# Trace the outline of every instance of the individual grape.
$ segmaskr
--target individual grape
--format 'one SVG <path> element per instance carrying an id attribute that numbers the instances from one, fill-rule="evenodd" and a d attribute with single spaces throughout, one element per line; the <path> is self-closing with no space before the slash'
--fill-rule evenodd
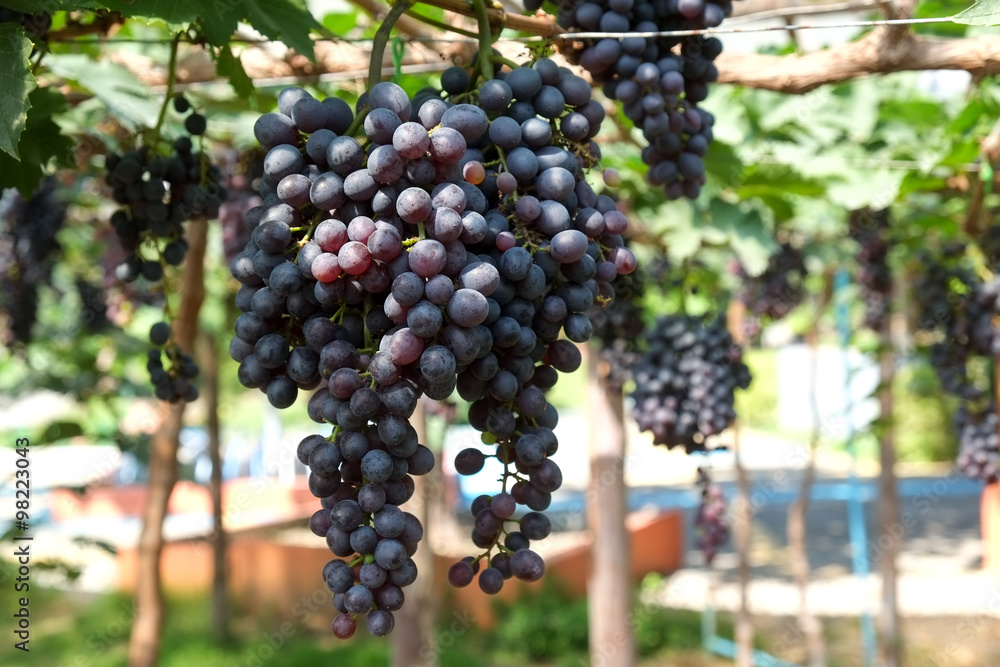
<path id="1" fill-rule="evenodd" d="M 339 639 L 348 639 L 352 637 L 356 631 L 357 623 L 347 612 L 340 614 L 334 618 L 331 624 L 331 629 L 334 635 Z"/>
<path id="2" fill-rule="evenodd" d="M 479 575 L 479 585 L 481 590 L 486 594 L 493 595 L 499 593 L 503 586 L 504 580 L 503 574 L 499 569 L 492 567 L 488 567 L 481 571 Z"/>
<path id="3" fill-rule="evenodd" d="M 185 128 L 189 134 L 196 136 L 204 134 L 207 128 L 207 120 L 203 115 L 196 113 L 191 113 L 185 120 L 184 124 Z"/>
<path id="4" fill-rule="evenodd" d="M 455 461 L 455 467 L 457 472 L 462 475 L 473 475 L 479 472 L 483 468 L 485 461 L 485 456 L 480 450 L 473 448 L 466 448 L 457 455 Z"/>
<path id="5" fill-rule="evenodd" d="M 169 340 L 171 336 L 171 328 L 168 322 L 158 322 L 151 326 L 149 337 L 152 344 L 162 348 Z"/>
<path id="6" fill-rule="evenodd" d="M 470 161 L 463 166 L 463 178 L 468 182 L 474 185 L 480 185 L 485 180 L 486 172 L 481 162 L 477 161 Z"/>
<path id="7" fill-rule="evenodd" d="M 510 562 L 511 571 L 515 577 L 529 582 L 536 581 L 542 577 L 545 569 L 544 562 L 538 554 L 528 549 L 517 550 L 511 557 Z"/>
<path id="8" fill-rule="evenodd" d="M 450 567 L 448 573 L 448 580 L 451 585 L 457 587 L 464 587 L 470 585 L 475 575 L 475 571 L 470 563 L 463 561 L 459 561 Z"/>

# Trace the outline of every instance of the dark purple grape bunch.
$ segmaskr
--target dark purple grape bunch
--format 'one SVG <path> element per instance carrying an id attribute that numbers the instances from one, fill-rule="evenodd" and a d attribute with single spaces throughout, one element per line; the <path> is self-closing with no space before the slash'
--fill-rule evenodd
<path id="1" fill-rule="evenodd" d="M 1000 418 L 998 418 L 995 400 L 991 401 L 985 409 L 973 412 L 967 405 L 962 405 L 957 411 L 954 419 L 959 438 L 959 450 L 956 461 L 957 467 L 968 477 L 990 483 L 1000 480 Z"/>
<path id="2" fill-rule="evenodd" d="M 422 533 L 418 520 L 399 509 L 413 493 L 413 476 L 427 473 L 435 462 L 409 422 L 421 396 L 443 401 L 456 392 L 470 404 L 469 419 L 491 450 L 460 454 L 459 472 L 473 475 L 490 455 L 505 465 L 500 493 L 477 503 L 473 542 L 481 551 L 466 563 L 479 573 L 482 590 L 497 592 L 507 576 L 536 580 L 545 568 L 528 540 L 545 538 L 551 527 L 542 514 L 563 479 L 555 462 L 557 413 L 544 397 L 559 375 L 579 368 L 582 356 L 574 343 L 586 341 L 592 332 L 588 308 L 613 300 L 612 280 L 635 269 L 635 258 L 621 239 L 629 222 L 609 197 L 596 194 L 583 177 L 601 158 L 593 138 L 604 116 L 586 81 L 545 58 L 482 82 L 457 67 L 442 74 L 444 92 L 425 88 L 411 99 L 396 83 L 380 82 L 362 95 L 354 109 L 334 96 L 320 101 L 299 87 L 280 92 L 277 111 L 263 115 L 253 129 L 266 154 L 257 190 L 263 201 L 243 216 L 251 239 L 230 265 L 241 286 L 235 301 L 240 312 L 230 348 L 242 385 L 262 390 L 275 408 L 289 407 L 303 390 L 311 393 L 307 412 L 313 421 L 333 426 L 330 436 L 309 436 L 299 445 L 299 459 L 310 467 L 310 490 L 323 504 L 310 523 L 338 558 L 323 573 L 339 613 L 331 628 L 338 637 L 350 636 L 363 616 L 372 635 L 387 635 L 416 571 L 411 558 Z"/>
<path id="3" fill-rule="evenodd" d="M 734 395 L 736 388 L 747 389 L 751 380 L 749 369 L 742 361 L 742 351 L 729 334 L 721 317 L 709 323 L 698 317 L 673 315 L 660 318 L 655 325 L 647 330 L 644 341 L 646 348 L 636 365 L 633 415 L 640 430 L 652 432 L 654 444 L 663 444 L 670 448 L 682 445 L 688 453 L 708 449 L 708 438 L 717 435 L 730 426 L 735 419 Z"/>
<path id="4" fill-rule="evenodd" d="M 30 343 L 37 314 L 39 288 L 51 285 L 52 269 L 62 249 L 57 236 L 65 221 L 66 205 L 58 199 L 56 178 L 48 177 L 42 180 L 35 192 L 26 199 L 15 189 L 0 190 L 0 342 L 7 346 Z"/>
<path id="5" fill-rule="evenodd" d="M 707 564 L 711 565 L 720 548 L 728 541 L 730 533 L 730 526 L 726 516 L 727 504 L 726 496 L 720 487 L 712 482 L 709 472 L 705 468 L 699 467 L 697 471 L 697 479 L 696 484 L 700 490 L 701 500 L 696 512 L 695 523 L 695 530 L 697 535 L 696 546 L 703 554 Z"/>
<path id="6" fill-rule="evenodd" d="M 598 371 L 612 391 L 621 392 L 626 383 L 632 379 L 632 373 L 641 355 L 640 344 L 646 325 L 643 304 L 643 286 L 649 278 L 649 272 L 639 269 L 631 274 L 617 276 L 612 283 L 615 293 L 615 299 L 610 305 L 603 307 L 593 307 L 587 312 L 594 326 L 594 339 L 598 344 L 599 365 Z"/>
<path id="7" fill-rule="evenodd" d="M 105 158 L 106 182 L 112 189 L 113 198 L 121 207 L 111 215 L 110 223 L 127 257 L 115 269 L 115 275 L 122 283 L 131 283 L 141 278 L 150 283 L 163 281 L 167 267 L 179 267 L 184 261 L 189 245 L 185 235 L 184 223 L 196 217 L 216 218 L 227 193 L 222 184 L 222 173 L 203 150 L 195 150 L 192 137 L 203 135 L 207 126 L 204 116 L 192 111 L 186 98 L 177 95 L 172 102 L 175 112 L 186 115 L 184 126 L 189 134 L 172 141 L 170 156 L 161 155 L 158 146 L 145 145 L 121 154 L 110 153 Z M 158 347 L 154 347 L 149 354 L 148 367 L 152 376 L 161 380 L 154 385 L 156 395 L 166 400 L 194 400 L 198 390 L 189 385 L 198 370 L 191 371 L 192 361 L 173 349 L 168 355 L 170 368 L 165 371 Z"/>
<path id="8" fill-rule="evenodd" d="M 223 183 L 228 195 L 220 206 L 218 217 L 222 227 L 223 241 L 223 252 L 227 265 L 243 250 L 250 239 L 250 232 L 244 224 L 244 217 L 249 210 L 262 204 L 263 200 L 256 190 L 256 184 L 263 175 L 263 164 L 264 152 L 258 149 L 239 152 L 230 148 L 222 151 L 219 160 L 219 165 L 223 172 Z"/>
<path id="9" fill-rule="evenodd" d="M 738 273 L 744 282 L 737 298 L 746 305 L 748 315 L 757 318 L 764 317 L 772 321 L 780 320 L 801 304 L 806 294 L 805 285 L 807 271 L 802 250 L 786 242 L 781 244 L 777 252 L 772 255 L 763 273 L 751 278 L 741 266 Z"/>
<path id="10" fill-rule="evenodd" d="M 41 41 L 45 41 L 52 26 L 52 17 L 50 13 L 46 11 L 38 11 L 30 13 L 20 12 L 11 9 L 0 7 L 0 24 L 5 23 L 13 23 L 21 25 L 28 34 Z"/>
<path id="11" fill-rule="evenodd" d="M 578 62 L 603 89 L 608 98 L 621 101 L 626 115 L 642 133 L 647 144 L 642 151 L 642 159 L 649 168 L 647 178 L 651 185 L 662 187 L 668 199 L 697 198 L 706 179 L 704 157 L 713 139 L 714 116 L 697 105 L 707 98 L 710 83 L 717 80 L 718 72 L 713 62 L 722 51 L 722 43 L 716 37 L 699 36 L 678 37 L 609 37 L 583 40 L 585 47 L 578 55 Z M 617 33 L 673 31 L 717 27 L 732 11 L 731 1 L 679 0 L 658 3 L 651 0 L 565 0 L 557 15 L 557 23 L 568 31 Z"/>
<path id="12" fill-rule="evenodd" d="M 936 253 L 926 250 L 918 254 L 919 271 L 914 288 L 918 327 L 927 335 L 937 339 L 925 352 L 943 390 L 959 399 L 959 407 L 953 420 L 960 446 L 956 464 L 962 472 L 972 478 L 989 482 L 996 481 L 998 474 L 998 419 L 992 384 L 989 378 L 973 370 L 978 366 L 989 365 L 1000 353 L 1000 326 L 995 322 L 1000 311 L 1000 276 L 985 281 L 977 272 L 964 244 L 948 243 Z M 996 242 L 988 236 L 981 247 L 988 264 L 993 264 L 991 244 Z"/>
<path id="13" fill-rule="evenodd" d="M 851 212 L 849 223 L 849 235 L 859 244 L 859 250 L 857 255 L 858 267 L 857 281 L 861 288 L 862 298 L 865 304 L 864 325 L 875 331 L 880 331 L 887 325 L 890 312 L 890 299 L 892 287 L 892 273 L 887 259 L 890 246 L 890 231 L 888 210 L 871 211 L 869 208 Z"/>
<path id="14" fill-rule="evenodd" d="M 195 150 L 192 138 L 205 132 L 205 117 L 192 111 L 185 120 L 185 127 L 191 136 L 181 136 L 172 143 L 170 157 L 160 154 L 158 147 L 144 146 L 121 154 L 111 153 L 105 159 L 106 181 L 112 188 L 113 199 L 121 206 L 111 217 L 111 225 L 128 256 L 114 271 L 121 282 L 133 282 L 141 277 L 152 283 L 162 280 L 166 266 L 180 266 L 189 247 L 184 235 L 184 223 L 196 217 L 216 218 L 227 193 L 222 184 L 222 173 L 205 152 Z M 177 96 L 172 104 L 177 112 L 187 112 L 191 108 L 185 97 Z"/>
<path id="15" fill-rule="evenodd" d="M 200 393 L 193 381 L 199 375 L 199 369 L 193 358 L 183 352 L 174 340 L 171 325 L 164 320 L 151 325 L 149 339 L 152 346 L 148 353 L 147 369 L 157 398 L 171 403 L 196 401 Z"/>

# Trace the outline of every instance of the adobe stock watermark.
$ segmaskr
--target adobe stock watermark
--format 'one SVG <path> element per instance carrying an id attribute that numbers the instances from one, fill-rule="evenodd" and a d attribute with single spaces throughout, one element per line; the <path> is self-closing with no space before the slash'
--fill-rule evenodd
<path id="1" fill-rule="evenodd" d="M 292 607 L 291 612 L 294 620 L 285 620 L 273 631 L 265 633 L 262 638 L 246 650 L 241 660 L 238 664 L 244 667 L 262 667 L 276 655 L 278 651 L 294 637 L 315 613 L 326 610 L 333 610 L 331 593 L 324 585 L 301 597 Z"/>
<path id="2" fill-rule="evenodd" d="M 89 667 L 96 665 L 104 664 L 102 657 L 110 650 L 124 637 L 128 635 L 139 612 L 135 599 L 120 603 L 118 613 L 103 628 L 88 635 L 82 642 L 82 649 L 71 662 L 60 663 L 59 667 Z"/>
<path id="3" fill-rule="evenodd" d="M 422 645 L 418 651 L 418 656 L 422 661 L 429 662 L 433 658 L 435 662 L 442 651 L 451 648 L 476 622 L 475 617 L 467 610 L 453 612 L 451 621 L 447 628 L 440 631 L 431 639 Z M 414 662 L 409 667 L 417 667 L 422 663 Z"/>

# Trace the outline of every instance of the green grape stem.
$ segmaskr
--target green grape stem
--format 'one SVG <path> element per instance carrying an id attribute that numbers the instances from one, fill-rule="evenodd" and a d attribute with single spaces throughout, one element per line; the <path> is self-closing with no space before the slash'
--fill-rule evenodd
<path id="1" fill-rule="evenodd" d="M 478 28 L 479 50 L 479 62 L 481 74 L 484 81 L 490 81 L 493 77 L 492 47 L 493 39 L 485 0 L 473 0 Z"/>
<path id="2" fill-rule="evenodd" d="M 390 39 L 391 32 L 396 22 L 410 7 L 411 3 L 405 0 L 393 3 L 388 13 L 379 27 L 373 39 L 368 78 L 368 89 L 381 81 L 382 68 L 385 48 Z"/>

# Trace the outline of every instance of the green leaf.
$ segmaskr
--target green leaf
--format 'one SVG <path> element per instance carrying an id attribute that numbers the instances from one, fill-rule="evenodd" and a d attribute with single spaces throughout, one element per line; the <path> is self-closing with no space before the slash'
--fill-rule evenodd
<path id="1" fill-rule="evenodd" d="M 29 57 L 33 46 L 20 26 L 6 23 L 0 25 L 0 149 L 15 158 L 19 158 L 18 143 L 26 124 L 28 108 L 30 108 L 29 93 L 36 88 L 37 83 L 31 71 Z"/>
<path id="2" fill-rule="evenodd" d="M 315 60 L 313 44 L 310 34 L 313 30 L 321 27 L 306 9 L 286 0 L 246 0 L 243 5 L 250 24 L 257 30 L 273 40 L 281 41 L 298 52 L 311 60 Z"/>
<path id="3" fill-rule="evenodd" d="M 713 227 L 727 234 L 729 243 L 737 254 L 742 264 L 750 276 L 757 276 L 766 269 L 770 256 L 778 248 L 772 235 L 766 228 L 763 219 L 758 211 L 746 206 L 738 206 L 716 199 L 709 205 L 709 214 Z"/>
<path id="4" fill-rule="evenodd" d="M 159 112 L 159 102 L 149 95 L 148 88 L 124 67 L 105 61 L 95 62 L 85 55 L 67 54 L 48 57 L 46 62 L 52 72 L 67 79 L 74 81 L 81 87 L 90 92 L 102 102 L 112 114 L 135 127 L 153 127 Z"/>
<path id="5" fill-rule="evenodd" d="M 239 57 L 233 54 L 231 48 L 227 45 L 219 49 L 216 65 L 218 74 L 226 76 L 237 95 L 245 99 L 255 97 L 256 91 L 252 79 L 248 76 Z"/>
<path id="6" fill-rule="evenodd" d="M 351 30 L 357 26 L 357 10 L 344 13 L 329 13 L 325 15 L 322 21 L 322 26 L 335 35 L 344 36 Z"/>
<path id="7" fill-rule="evenodd" d="M 223 0 L 215 0 L 208 2 L 201 0 L 108 0 L 103 7 L 120 12 L 124 17 L 145 20 L 161 20 L 173 27 L 181 27 L 196 21 L 199 12 L 204 11 L 206 7 L 222 3 L 228 5 L 234 4 Z"/>
<path id="8" fill-rule="evenodd" d="M 44 173 L 44 168 L 55 159 L 56 165 L 67 167 L 73 164 L 73 141 L 62 134 L 62 130 L 52 119 L 52 115 L 63 111 L 66 106 L 65 96 L 47 86 L 34 90 L 29 97 L 31 108 L 28 112 L 26 124 L 18 145 L 20 161 L 0 152 L 0 187 L 10 187 L 18 189 L 25 197 L 35 190 Z"/>
<path id="9" fill-rule="evenodd" d="M 78 422 L 60 421 L 54 421 L 47 425 L 39 438 L 39 442 L 51 443 L 80 436 L 84 433 L 82 426 Z"/>
<path id="10" fill-rule="evenodd" d="M 48 0 L 45 4 L 44 10 L 51 14 L 59 10 L 70 11 L 82 9 L 96 9 L 98 6 L 95 0 Z M 0 5 L 7 8 L 24 13 L 32 13 L 39 10 L 39 0 L 4 0 Z"/>
<path id="11" fill-rule="evenodd" d="M 202 31 L 209 43 L 214 46 L 223 46 L 228 45 L 230 40 L 237 29 L 239 22 L 243 17 L 243 13 L 237 3 L 232 4 L 211 2 L 211 8 L 203 11 L 199 17 L 199 21 Z"/>
<path id="12" fill-rule="evenodd" d="M 969 25 L 984 25 L 989 26 L 1000 25 L 1000 0 L 978 0 L 974 5 L 963 11 L 951 17 L 954 22 Z"/>

